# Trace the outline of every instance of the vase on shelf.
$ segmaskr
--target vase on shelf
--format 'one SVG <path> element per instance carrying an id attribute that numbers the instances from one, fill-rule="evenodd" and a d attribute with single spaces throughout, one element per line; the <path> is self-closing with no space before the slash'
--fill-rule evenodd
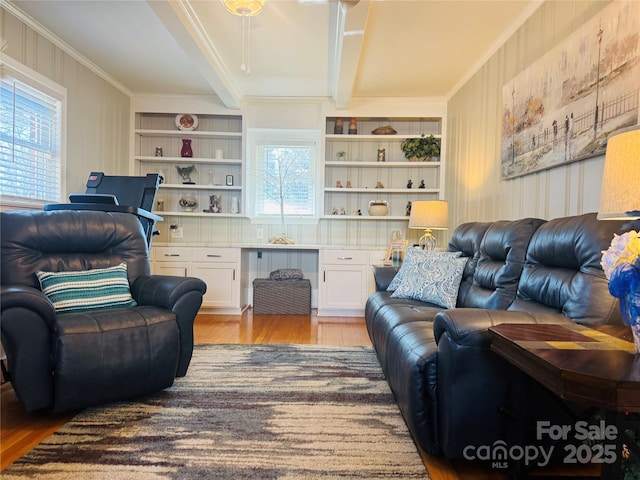
<path id="1" fill-rule="evenodd" d="M 640 293 L 628 293 L 625 297 L 620 299 L 620 307 L 622 316 L 624 323 L 630 326 L 632 333 L 636 349 L 636 353 L 640 353 Z"/>
<path id="2" fill-rule="evenodd" d="M 386 216 L 388 213 L 388 202 L 381 200 L 373 200 L 368 203 L 368 213 L 372 216 Z"/>
<path id="3" fill-rule="evenodd" d="M 181 151 L 181 157 L 185 158 L 189 158 L 193 157 L 193 153 L 191 145 L 191 139 L 182 139 L 182 143 L 183 143 Z"/>

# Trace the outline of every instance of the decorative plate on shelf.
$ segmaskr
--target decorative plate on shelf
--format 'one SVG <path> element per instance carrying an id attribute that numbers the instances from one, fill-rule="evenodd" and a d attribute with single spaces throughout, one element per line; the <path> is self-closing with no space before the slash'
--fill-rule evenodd
<path id="1" fill-rule="evenodd" d="M 191 114 L 178 114 L 175 119 L 175 123 L 178 129 L 185 131 L 191 131 L 196 129 L 198 125 L 198 116 Z"/>

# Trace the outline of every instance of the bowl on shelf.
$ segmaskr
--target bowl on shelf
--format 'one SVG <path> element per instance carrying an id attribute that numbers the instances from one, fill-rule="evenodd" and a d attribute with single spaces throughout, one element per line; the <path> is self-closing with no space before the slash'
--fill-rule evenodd
<path id="1" fill-rule="evenodd" d="M 187 194 L 182 196 L 178 202 L 183 211 L 188 212 L 192 212 L 198 207 L 198 201 L 193 195 Z"/>

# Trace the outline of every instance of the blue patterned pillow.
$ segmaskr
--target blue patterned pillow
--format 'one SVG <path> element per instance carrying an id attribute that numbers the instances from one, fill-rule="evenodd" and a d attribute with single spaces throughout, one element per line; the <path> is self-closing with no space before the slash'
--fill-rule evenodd
<path id="1" fill-rule="evenodd" d="M 456 258 L 461 256 L 461 252 L 436 252 L 428 250 L 423 250 L 416 248 L 408 248 L 405 253 L 405 258 L 399 270 L 388 286 L 387 291 L 395 291 L 407 275 L 415 274 L 417 270 L 421 270 L 420 263 L 433 258 L 438 258 L 442 256 L 447 256 Z"/>
<path id="2" fill-rule="evenodd" d="M 449 255 L 434 255 L 426 257 L 423 261 L 416 262 L 416 268 L 407 274 L 391 296 L 395 298 L 401 298 L 414 299 L 438 305 L 447 308 L 455 308 L 458 292 L 466 262 L 468 261 L 468 257 L 457 257 Z"/>
<path id="3" fill-rule="evenodd" d="M 126 262 L 117 266 L 103 269 L 97 269 L 82 271 L 52 272 L 37 271 L 36 274 L 40 283 L 42 292 L 50 299 L 56 312 L 60 313 L 98 309 L 135 306 L 137 303 L 132 298 L 128 281 Z"/>

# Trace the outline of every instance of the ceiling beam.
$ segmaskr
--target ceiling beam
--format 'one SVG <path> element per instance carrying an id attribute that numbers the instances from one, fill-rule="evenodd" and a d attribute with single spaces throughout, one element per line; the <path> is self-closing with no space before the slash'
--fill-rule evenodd
<path id="1" fill-rule="evenodd" d="M 353 0 L 341 0 L 332 4 L 331 9 L 332 20 L 330 26 L 329 93 L 338 109 L 347 108 L 350 102 L 359 64 L 366 23 L 370 2 L 367 0 L 363 1 Z"/>
<path id="2" fill-rule="evenodd" d="M 240 105 L 242 98 L 235 86 L 221 57 L 195 12 L 189 0 L 170 0 L 166 2 L 160 2 L 152 0 L 147 0 L 149 4 L 187 55 L 191 58 L 195 66 L 211 87 L 213 91 L 227 108 L 237 109 Z"/>

